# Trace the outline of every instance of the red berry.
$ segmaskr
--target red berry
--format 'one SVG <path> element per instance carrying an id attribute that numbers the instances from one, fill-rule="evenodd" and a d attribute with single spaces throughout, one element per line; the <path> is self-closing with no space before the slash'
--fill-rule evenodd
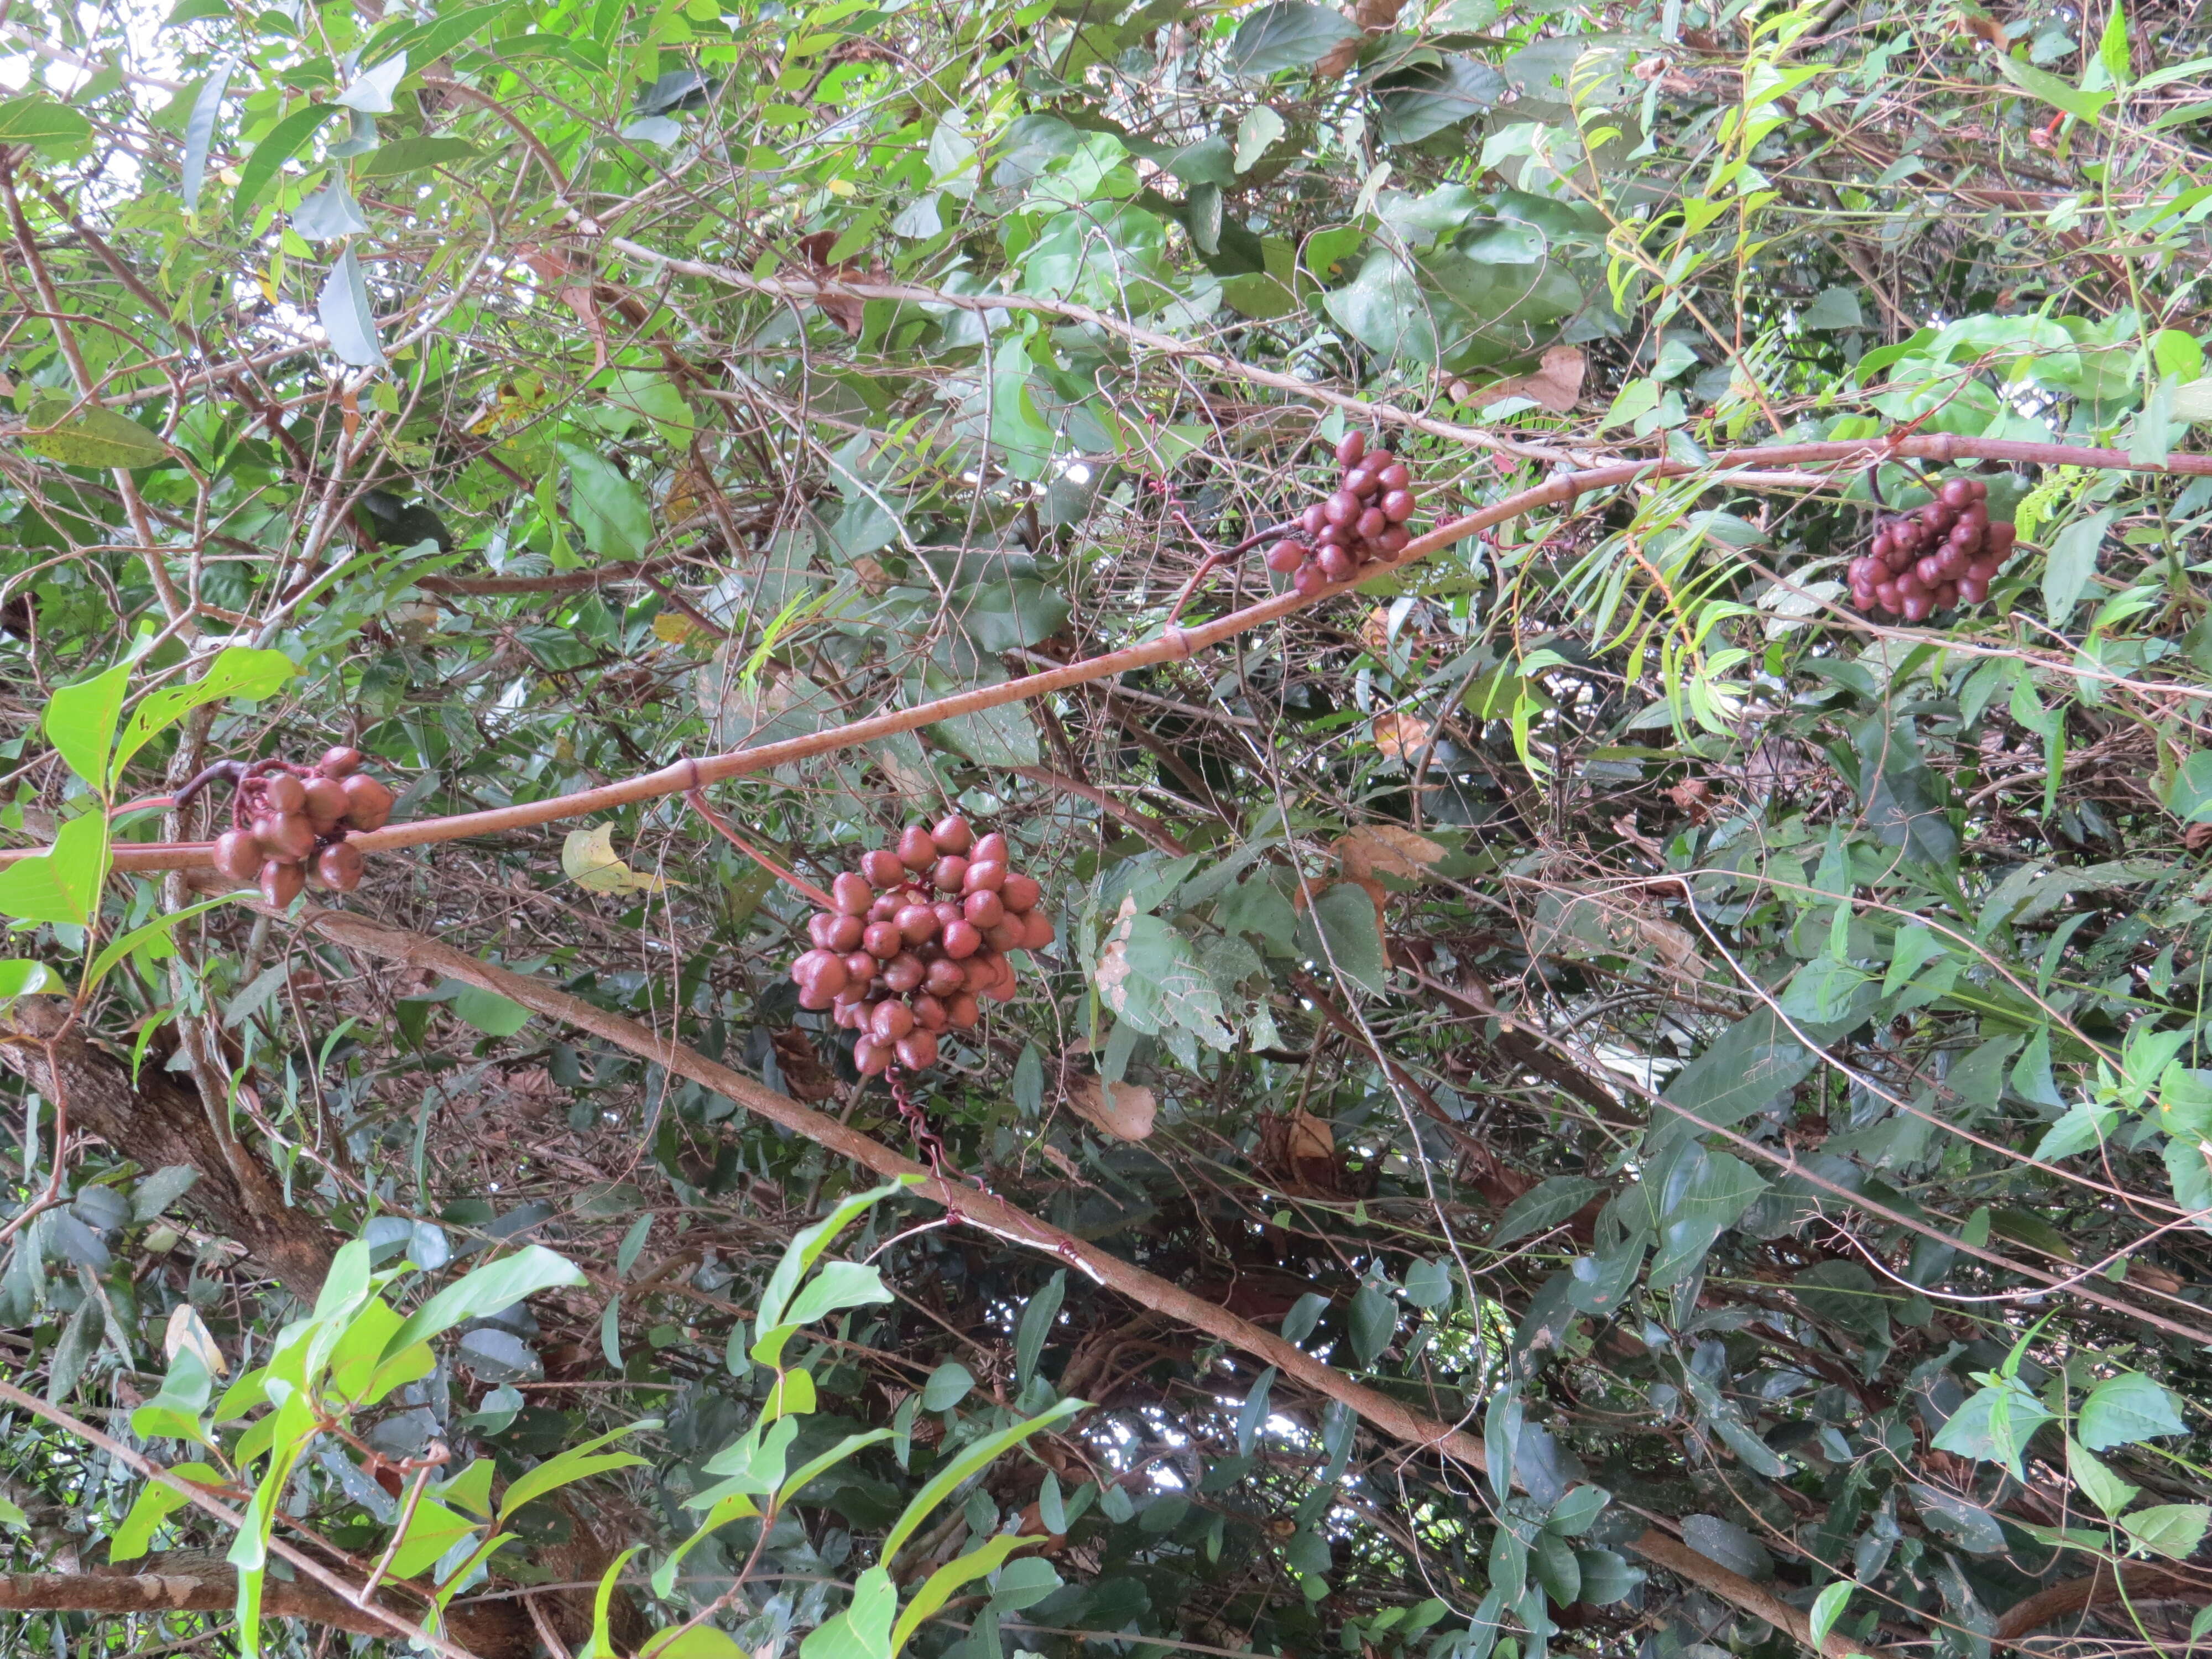
<path id="1" fill-rule="evenodd" d="M 927 964 L 923 988 L 929 994 L 941 998 L 952 994 L 965 986 L 965 972 L 960 963 L 947 957 L 940 957 Z"/>
<path id="2" fill-rule="evenodd" d="M 1303 544 L 1291 540 L 1285 540 L 1276 544 L 1267 555 L 1264 562 L 1268 568 L 1279 574 L 1288 574 L 1294 573 L 1310 555 L 1310 550 Z"/>
<path id="3" fill-rule="evenodd" d="M 989 930 L 1008 914 L 998 891 L 984 890 L 969 892 L 964 902 L 964 919 L 980 929 Z"/>
<path id="4" fill-rule="evenodd" d="M 941 939 L 945 957 L 957 960 L 970 957 L 981 947 L 983 942 L 981 931 L 965 919 L 948 924 L 945 928 Z"/>
<path id="5" fill-rule="evenodd" d="M 908 1071 L 920 1071 L 935 1064 L 939 1056 L 938 1039 L 930 1030 L 915 1029 L 897 1041 L 895 1050 L 899 1064 Z"/>
<path id="6" fill-rule="evenodd" d="M 1006 864 L 996 860 L 980 859 L 971 861 L 963 880 L 963 891 L 968 894 L 987 891 L 995 893 L 1002 886 L 1007 873 Z"/>
<path id="7" fill-rule="evenodd" d="M 849 916 L 858 917 L 868 911 L 874 901 L 874 895 L 867 880 L 857 872 L 840 872 L 831 883 L 830 896 L 835 909 Z"/>
<path id="8" fill-rule="evenodd" d="M 1052 945 L 1054 936 L 1054 927 L 1050 917 L 1042 910 L 1031 910 L 1025 919 L 1025 935 L 1021 946 L 1034 952 Z"/>
<path id="9" fill-rule="evenodd" d="M 912 1010 L 902 1001 L 885 1000 L 877 1005 L 870 1018 L 870 1031 L 879 1042 L 891 1042 L 915 1029 Z"/>
<path id="10" fill-rule="evenodd" d="M 1355 469 L 1346 475 L 1342 482 L 1342 489 L 1357 497 L 1364 498 L 1376 494 L 1381 488 L 1379 476 L 1374 471 L 1364 467 Z"/>
<path id="11" fill-rule="evenodd" d="M 866 853 L 861 860 L 861 875 L 876 889 L 888 888 L 903 880 L 907 869 L 896 853 L 886 848 L 876 848 Z"/>
<path id="12" fill-rule="evenodd" d="M 975 1027 L 980 1018 L 980 1009 L 975 995 L 963 990 L 945 998 L 945 1010 L 948 1024 L 952 1028 L 964 1030 Z"/>
<path id="13" fill-rule="evenodd" d="M 1032 878 L 1018 872 L 1009 872 L 999 894 L 1007 910 L 1018 913 L 1025 913 L 1035 908 L 1042 896 L 1041 884 Z"/>
<path id="14" fill-rule="evenodd" d="M 342 786 L 347 805 L 345 819 L 355 829 L 369 832 L 381 828 L 388 822 L 395 800 L 392 793 L 377 780 L 358 773 L 345 779 Z"/>
<path id="15" fill-rule="evenodd" d="M 1325 581 L 1333 583 L 1348 580 L 1357 573 L 1356 562 L 1346 550 L 1336 546 L 1322 549 L 1316 561 L 1318 569 Z"/>
<path id="16" fill-rule="evenodd" d="M 306 803 L 306 789 L 299 779 L 288 774 L 279 773 L 263 777 L 259 781 L 261 799 L 267 810 L 281 815 L 302 811 Z"/>
<path id="17" fill-rule="evenodd" d="M 969 859 L 957 854 L 949 854 L 938 860 L 931 872 L 933 884 L 939 890 L 949 893 L 960 892 L 969 866 Z"/>
<path id="18" fill-rule="evenodd" d="M 1354 520 L 1361 510 L 1359 497 L 1347 490 L 1340 490 L 1328 498 L 1322 505 L 1324 518 L 1329 525 L 1347 526 Z"/>
<path id="19" fill-rule="evenodd" d="M 269 904 L 278 908 L 287 908 L 305 889 L 305 873 L 300 863 L 269 860 L 261 866 L 258 878 L 263 896 Z"/>
<path id="20" fill-rule="evenodd" d="M 890 1044 L 879 1042 L 872 1036 L 864 1035 L 856 1042 L 853 1053 L 853 1063 L 862 1076 L 879 1075 L 887 1070 L 894 1057 L 894 1049 Z"/>
<path id="21" fill-rule="evenodd" d="M 882 975 L 883 982 L 887 989 L 896 995 L 903 996 L 918 989 L 923 982 L 927 970 L 921 958 L 910 952 L 902 951 L 887 963 Z"/>
<path id="22" fill-rule="evenodd" d="M 350 746 L 340 745 L 329 748 L 317 763 L 314 769 L 327 777 L 339 779 L 346 777 L 359 770 L 366 760 L 361 750 Z"/>
<path id="23" fill-rule="evenodd" d="M 939 854 L 928 828 L 919 824 L 907 826 L 896 842 L 896 855 L 906 870 L 918 872 L 927 868 Z"/>
<path id="24" fill-rule="evenodd" d="M 349 892 L 358 888 L 364 872 L 365 860 L 359 848 L 348 841 L 340 841 L 323 850 L 315 861 L 315 874 L 321 884 L 337 891 Z"/>
<path id="25" fill-rule="evenodd" d="M 980 837 L 970 854 L 970 865 L 981 862 L 1011 866 L 1011 848 L 1007 839 L 1003 833 L 993 832 Z"/>
<path id="26" fill-rule="evenodd" d="M 215 867 L 228 878 L 243 884 L 258 879 L 263 857 L 253 833 L 249 830 L 234 829 L 216 838 L 212 854 Z"/>
<path id="27" fill-rule="evenodd" d="M 1310 598 L 1322 592 L 1329 586 L 1330 580 L 1317 561 L 1301 567 L 1293 578 L 1293 588 L 1300 596 Z M 1340 550 L 1324 549 L 1322 556 Z"/>
<path id="28" fill-rule="evenodd" d="M 1366 452 L 1366 439 L 1363 433 L 1354 431 L 1346 434 L 1335 446 L 1334 457 L 1340 466 L 1349 468 L 1358 464 Z"/>
<path id="29" fill-rule="evenodd" d="M 865 932 L 862 948 L 866 954 L 880 961 L 887 961 L 899 952 L 904 943 L 903 936 L 896 925 L 886 921 L 869 924 Z"/>
<path id="30" fill-rule="evenodd" d="M 964 854 L 974 842 L 973 831 L 967 820 L 957 814 L 949 814 L 939 819 L 930 832 L 931 841 L 941 854 Z"/>

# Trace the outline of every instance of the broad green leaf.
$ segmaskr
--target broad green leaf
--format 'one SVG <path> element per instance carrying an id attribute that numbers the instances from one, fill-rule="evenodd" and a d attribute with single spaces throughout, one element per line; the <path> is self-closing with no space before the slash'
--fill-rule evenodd
<path id="1" fill-rule="evenodd" d="M 880 1273 L 874 1266 L 847 1261 L 834 1261 L 823 1264 L 816 1273 L 804 1284 L 785 1316 L 787 1324 L 803 1327 L 830 1312 L 850 1307 L 891 1302 L 893 1293 L 884 1285 Z"/>
<path id="2" fill-rule="evenodd" d="M 1226 54 L 1229 66 L 1238 74 L 1261 76 L 1285 70 L 1310 70 L 1342 42 L 1360 38 L 1361 30 L 1338 10 L 1304 0 L 1273 0 L 1246 16 L 1231 40 Z"/>
<path id="3" fill-rule="evenodd" d="M 610 1621 L 612 1598 L 624 1565 L 637 1551 L 635 1547 L 623 1549 L 606 1567 L 594 1594 L 592 1633 L 574 1659 L 619 1659 L 611 1632 Z"/>
<path id="4" fill-rule="evenodd" d="M 2115 513 L 2110 509 L 2069 522 L 2056 537 L 2047 557 L 2043 583 L 2045 615 L 2054 626 L 2064 627 L 2096 567 L 2099 553 Z"/>
<path id="5" fill-rule="evenodd" d="M 408 1318 L 386 1346 L 386 1357 L 436 1335 L 460 1322 L 500 1310 L 546 1289 L 584 1284 L 586 1277 L 572 1263 L 541 1246 L 529 1245 L 508 1256 L 475 1270 L 440 1292 Z"/>
<path id="6" fill-rule="evenodd" d="M 827 1217 L 795 1235 L 761 1293 L 757 1325 L 764 1331 L 784 1322 L 787 1307 L 799 1282 L 845 1226 L 876 1204 L 912 1185 L 918 1177 L 902 1176 L 873 1188 L 842 1199 Z"/>
<path id="7" fill-rule="evenodd" d="M 2205 1537 L 2209 1523 L 2212 1523 L 2212 1505 L 2171 1504 L 2146 1508 L 2120 1517 L 2118 1525 L 2136 1543 L 2150 1551 L 2177 1560 L 2185 1560 L 2193 1555 Z"/>
<path id="8" fill-rule="evenodd" d="M 800 1646 L 801 1659 L 892 1659 L 890 1629 L 898 1599 L 898 1590 L 882 1565 L 871 1566 L 860 1575 L 848 1607 L 810 1632 Z M 883 1553 L 887 1559 L 892 1552 L 887 1546 Z"/>
<path id="9" fill-rule="evenodd" d="M 2082 1403 L 2075 1431 L 2081 1443 L 2093 1452 L 2187 1431 L 2171 1393 L 2148 1377 L 2130 1370 L 2100 1382 Z"/>
<path id="10" fill-rule="evenodd" d="M 966 1367 L 957 1361 L 949 1361 L 937 1367 L 926 1382 L 922 1393 L 923 1409 L 938 1412 L 948 1410 L 967 1397 L 975 1386 L 975 1378 Z"/>
<path id="11" fill-rule="evenodd" d="M 478 158 L 484 153 L 479 146 L 456 137 L 440 136 L 425 136 L 402 139 L 383 145 L 362 158 L 352 169 L 356 180 L 362 182 L 397 177 L 434 167 L 454 166 Z M 505 10 L 504 5 L 478 9 Z"/>
<path id="12" fill-rule="evenodd" d="M 564 441 L 556 446 L 567 467 L 570 488 L 569 510 L 582 532 L 586 547 L 603 558 L 631 561 L 643 557 L 654 536 L 649 507 L 637 486 L 603 457 L 575 443 Z"/>
<path id="13" fill-rule="evenodd" d="M 42 398 L 25 413 L 25 426 L 30 429 L 23 441 L 30 451 L 67 465 L 100 469 L 131 469 L 154 465 L 167 459 L 172 450 L 157 434 L 121 412 L 93 403 L 77 406 L 67 396 Z"/>
<path id="14" fill-rule="evenodd" d="M 1551 1176 L 1510 1203 L 1487 1243 L 1493 1250 L 1555 1227 L 1604 1191 L 1602 1184 L 1585 1176 Z"/>
<path id="15" fill-rule="evenodd" d="M 185 1495 L 158 1481 L 149 1480 L 121 1522 L 116 1526 L 109 1539 L 107 1558 L 112 1563 L 136 1559 L 146 1554 L 155 1533 L 167 1517 L 191 1501 Z M 172 1466 L 167 1472 L 179 1480 L 214 1486 L 225 1484 L 224 1475 L 207 1462 L 190 1462 Z"/>
<path id="16" fill-rule="evenodd" d="M 101 812 L 88 812 L 63 824 L 51 849 L 0 868 L 0 917 L 23 922 L 59 922 L 79 926 L 87 923 L 106 873 L 110 844 L 106 821 Z"/>
<path id="17" fill-rule="evenodd" d="M 84 681 L 57 690 L 49 699 L 42 724 L 48 738 L 71 770 L 96 790 L 105 791 L 108 780 L 108 765 L 131 664 L 125 660 Z"/>
<path id="18" fill-rule="evenodd" d="M 0 143 L 26 143 L 39 149 L 66 153 L 75 151 L 90 141 L 94 133 L 90 123 L 80 112 L 44 94 L 34 93 L 0 101 Z"/>
<path id="19" fill-rule="evenodd" d="M 393 109 L 392 95 L 406 72 L 409 54 L 403 50 L 392 58 L 361 72 L 334 100 L 336 106 L 372 115 L 389 112 Z"/>
<path id="20" fill-rule="evenodd" d="M 12 958 L 0 961 L 0 1001 L 27 994 L 65 994 L 68 988 L 64 981 L 43 963 L 29 959 Z"/>
<path id="21" fill-rule="evenodd" d="M 2116 94 L 2111 91 L 2094 92 L 2079 89 L 2057 76 L 2020 58 L 2000 53 L 1993 55 L 1995 64 L 2004 77 L 2031 95 L 2052 106 L 2093 124 Z"/>
<path id="22" fill-rule="evenodd" d="M 494 1037 L 508 1037 L 519 1032 L 533 1018 L 531 1010 L 501 994 L 473 986 L 465 986 L 450 999 L 449 1006 L 457 1018 Z"/>
<path id="23" fill-rule="evenodd" d="M 407 1523 L 399 1545 L 392 1559 L 387 1576 L 395 1579 L 409 1579 L 426 1571 L 483 1523 L 427 1497 L 419 1501 Z"/>
<path id="24" fill-rule="evenodd" d="M 2068 1469 L 2082 1491 L 2108 1518 L 2119 1514 L 2140 1492 L 2140 1488 L 2123 1480 L 2069 1435 L 2067 1440 Z"/>
<path id="25" fill-rule="evenodd" d="M 1827 1636 L 1844 1611 L 1857 1585 L 1850 1579 L 1838 1579 L 1822 1589 L 1814 1600 L 1808 1615 L 1810 1646 L 1817 1651 L 1821 1650 Z"/>
<path id="26" fill-rule="evenodd" d="M 337 104 L 308 105 L 285 117 L 259 141 L 240 171 L 240 181 L 232 201 L 230 217 L 233 223 L 242 223 L 248 218 L 283 164 L 296 156 L 318 129 L 342 112 Z"/>
<path id="27" fill-rule="evenodd" d="M 318 299 L 318 315 L 333 352 L 345 363 L 355 368 L 383 368 L 386 364 L 375 316 L 358 258 L 349 242 L 334 264 Z"/>
<path id="28" fill-rule="evenodd" d="M 118 780 L 126 763 L 150 740 L 194 708 L 212 702 L 234 698 L 258 702 L 275 695 L 299 672 L 291 659 L 283 652 L 234 646 L 221 651 L 200 678 L 185 684 L 155 689 L 140 699 L 115 746 L 110 775 Z"/>
<path id="29" fill-rule="evenodd" d="M 1301 948 L 1370 994 L 1381 994 L 1387 983 L 1389 973 L 1376 907 L 1366 891 L 1354 883 L 1335 883 L 1316 896 L 1307 915 L 1300 920 L 1297 937 Z"/>

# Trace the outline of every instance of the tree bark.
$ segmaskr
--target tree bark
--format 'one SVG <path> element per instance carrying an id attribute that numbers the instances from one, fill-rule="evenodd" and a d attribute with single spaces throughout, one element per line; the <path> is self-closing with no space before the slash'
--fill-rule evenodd
<path id="1" fill-rule="evenodd" d="M 2191 1573 L 2154 1565 L 2135 1565 L 2124 1568 L 2124 1577 L 2117 1581 L 2110 1567 L 2048 1587 L 2015 1604 L 2000 1618 L 1994 1634 L 1996 1641 L 2011 1644 L 2070 1616 L 2144 1597 L 2167 1598 L 2185 1595 L 2200 1604 L 2212 1598 L 2212 1589 L 2202 1573 Z"/>
<path id="2" fill-rule="evenodd" d="M 235 1571 L 213 1555 L 188 1551 L 149 1558 L 159 1571 L 0 1576 L 0 1610 L 19 1613 L 69 1612 L 112 1615 L 195 1612 L 217 1613 L 234 1609 L 238 1593 Z M 395 1635 L 388 1620 L 313 1585 L 271 1578 L 264 1580 L 262 1608 L 264 1620 L 292 1620 L 389 1640 Z M 526 1659 L 533 1646 L 530 1622 L 519 1600 L 454 1607 L 447 1618 L 447 1633 L 452 1641 L 483 1659 Z M 412 1619 L 419 1611 L 388 1596 L 378 1598 L 385 1607 Z"/>
<path id="3" fill-rule="evenodd" d="M 328 1271 L 331 1251 L 325 1229 L 304 1210 L 286 1206 L 280 1186 L 258 1164 L 226 1158 L 196 1091 L 149 1061 L 134 1084 L 125 1062 L 90 1042 L 80 1027 L 68 1026 L 69 1005 L 56 999 L 25 996 L 0 1015 L 0 1063 L 16 1072 L 49 1103 L 66 1103 L 70 1129 L 94 1133 L 148 1171 L 182 1164 L 198 1170 L 200 1177 L 182 1201 L 216 1231 L 245 1246 L 252 1261 L 303 1302 L 312 1303 Z"/>

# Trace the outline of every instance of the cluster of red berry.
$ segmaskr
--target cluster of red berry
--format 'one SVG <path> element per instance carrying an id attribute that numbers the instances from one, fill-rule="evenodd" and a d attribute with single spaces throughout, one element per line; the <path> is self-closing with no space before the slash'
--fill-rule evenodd
<path id="1" fill-rule="evenodd" d="M 1014 973 L 1007 952 L 1049 945 L 1055 935 L 1036 878 L 1011 870 L 1007 839 L 995 832 L 976 837 L 966 819 L 956 814 L 931 827 L 909 825 L 894 848 L 878 848 L 863 855 L 860 873 L 842 872 L 830 886 L 831 908 L 815 914 L 808 923 L 813 948 L 799 957 L 791 970 L 804 1009 L 832 1009 L 836 1024 L 860 1033 L 853 1060 L 863 1076 L 881 1074 L 895 1062 L 908 1072 L 925 1069 L 938 1059 L 938 1032 L 972 1027 L 979 1019 L 979 996 L 1006 1001 L 1014 994 Z"/>
<path id="2" fill-rule="evenodd" d="M 272 906 L 287 906 L 303 890 L 310 862 L 319 884 L 338 891 L 350 891 L 359 885 L 365 863 L 361 850 L 346 838 L 349 831 L 373 831 L 388 823 L 395 796 L 385 785 L 360 770 L 365 757 L 354 747 L 331 747 L 312 769 L 273 758 L 257 762 L 236 772 L 233 810 L 234 827 L 216 839 L 211 860 L 220 873 L 240 884 L 258 881 L 264 896 Z"/>
<path id="3" fill-rule="evenodd" d="M 1290 577 L 1297 592 L 1310 596 L 1328 586 L 1351 580 L 1369 567 L 1395 561 L 1412 539 L 1407 526 L 1419 505 L 1408 467 L 1384 448 L 1369 449 L 1364 434 L 1354 431 L 1337 444 L 1334 457 L 1343 471 L 1338 490 L 1306 509 L 1297 526 L 1300 534 L 1277 543 L 1265 556 L 1269 569 Z"/>
<path id="4" fill-rule="evenodd" d="M 1917 623 L 1936 611 L 1985 600 L 1990 584 L 2014 547 L 2017 531 L 2010 522 L 1992 522 L 1987 510 L 1988 485 L 1979 479 L 1955 477 L 1943 483 L 1933 501 L 1916 512 L 1888 520 L 1880 525 L 1869 552 L 1852 561 L 1847 573 L 1852 604 L 1863 611 L 1883 611 Z"/>

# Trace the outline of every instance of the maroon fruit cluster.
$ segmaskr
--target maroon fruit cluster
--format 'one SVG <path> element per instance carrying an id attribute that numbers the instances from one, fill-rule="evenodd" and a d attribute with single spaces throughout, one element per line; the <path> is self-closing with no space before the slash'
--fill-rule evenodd
<path id="1" fill-rule="evenodd" d="M 1861 611 L 1887 612 L 1917 623 L 1936 611 L 1984 601 L 1991 580 L 2014 546 L 2017 531 L 2011 523 L 1991 521 L 1987 510 L 1988 485 L 1977 478 L 1955 477 L 1944 482 L 1932 501 L 1913 513 L 1886 520 L 1879 526 L 1869 552 L 1852 561 L 1847 573 L 1852 603 Z"/>
<path id="2" fill-rule="evenodd" d="M 1305 510 L 1294 537 L 1277 543 L 1265 556 L 1269 569 L 1290 577 L 1297 592 L 1310 596 L 1328 586 L 1352 580 L 1369 568 L 1396 560 L 1412 539 L 1407 526 L 1419 503 L 1407 465 L 1383 448 L 1369 449 L 1364 434 L 1354 431 L 1337 444 L 1334 457 L 1343 471 L 1338 490 Z"/>
<path id="3" fill-rule="evenodd" d="M 893 1064 L 917 1072 L 936 1062 L 939 1032 L 975 1025 L 981 996 L 1004 1001 L 1013 995 L 1015 979 L 1008 951 L 1041 949 L 1054 940 L 1054 925 L 1040 908 L 1041 884 L 1011 869 L 1007 840 L 997 832 L 976 837 L 965 817 L 948 815 L 933 828 L 914 823 L 895 846 L 866 852 L 859 873 L 843 872 L 832 883 L 830 908 L 808 921 L 812 946 L 791 968 L 802 1008 L 834 1011 L 836 1024 L 860 1033 L 853 1060 L 863 1076 L 881 1074 Z"/>
<path id="4" fill-rule="evenodd" d="M 385 785 L 360 770 L 365 759 L 356 749 L 341 746 L 331 748 L 312 769 L 275 759 L 256 762 L 240 775 L 233 805 L 234 827 L 216 838 L 211 860 L 221 873 L 239 883 L 258 882 L 264 896 L 272 906 L 288 906 L 303 890 L 310 866 L 321 886 L 349 892 L 360 884 L 364 865 L 362 852 L 347 838 L 349 832 L 382 829 L 390 817 L 395 797 Z"/>

